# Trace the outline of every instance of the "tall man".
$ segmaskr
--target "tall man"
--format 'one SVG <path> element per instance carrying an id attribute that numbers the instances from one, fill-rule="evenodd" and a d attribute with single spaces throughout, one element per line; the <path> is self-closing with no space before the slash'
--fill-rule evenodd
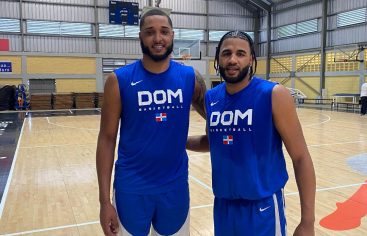
<path id="1" fill-rule="evenodd" d="M 182 65 L 171 60 L 170 55 L 172 51 L 174 34 L 171 20 L 169 16 L 159 9 L 153 9 L 143 15 L 140 22 L 140 31 L 139 35 L 143 56 L 142 60 L 118 69 L 108 77 L 105 85 L 104 102 L 102 110 L 100 132 L 98 138 L 96 161 L 99 185 L 100 203 L 100 220 L 103 231 L 107 235 L 116 235 L 119 230 L 119 235 L 148 235 L 152 225 L 152 233 L 162 235 L 189 235 L 189 201 L 188 178 L 188 158 L 185 148 L 188 131 L 190 107 L 191 102 L 198 112 L 204 117 L 204 103 L 205 85 L 201 77 L 193 68 Z M 119 123 L 120 127 L 119 132 L 118 158 L 115 164 L 114 189 L 115 207 L 110 199 L 110 185 L 113 166 L 115 146 Z"/>
<path id="2" fill-rule="evenodd" d="M 283 189 L 288 179 L 285 161 L 282 149 L 283 141 L 292 160 L 301 201 L 301 221 L 295 231 L 294 235 L 314 236 L 315 175 L 312 161 L 308 151 L 292 98 L 288 90 L 281 85 L 254 77 L 257 62 L 252 39 L 246 33 L 239 31 L 231 31 L 224 35 L 218 45 L 215 58 L 215 66 L 225 82 L 208 91 L 205 97 L 205 104 L 207 119 L 207 135 L 203 136 L 189 137 L 186 148 L 196 151 L 206 151 L 210 145 L 212 168 L 212 184 L 215 197 L 214 206 L 214 217 L 215 235 L 219 236 L 256 235 L 272 236 L 286 235 L 286 222 Z"/>

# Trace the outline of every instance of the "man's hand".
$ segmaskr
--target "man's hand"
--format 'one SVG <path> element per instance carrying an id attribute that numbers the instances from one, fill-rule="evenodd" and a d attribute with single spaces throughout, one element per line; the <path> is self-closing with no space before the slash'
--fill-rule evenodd
<path id="1" fill-rule="evenodd" d="M 314 224 L 312 223 L 303 223 L 301 220 L 301 222 L 297 227 L 294 232 L 293 236 L 315 236 Z"/>
<path id="2" fill-rule="evenodd" d="M 116 210 L 115 209 L 111 203 L 106 203 L 108 204 L 101 204 L 100 211 L 100 223 L 102 227 L 103 231 L 106 236 L 112 236 L 117 235 L 119 228 L 119 227 Z"/>

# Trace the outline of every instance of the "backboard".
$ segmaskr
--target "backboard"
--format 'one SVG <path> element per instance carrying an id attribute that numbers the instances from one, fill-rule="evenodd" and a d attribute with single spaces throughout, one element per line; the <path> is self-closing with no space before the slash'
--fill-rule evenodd
<path id="1" fill-rule="evenodd" d="M 333 50 L 334 60 L 334 62 L 338 63 L 339 62 L 362 62 L 364 61 L 363 58 L 360 58 L 361 49 L 362 48 L 357 45 L 352 45 L 354 46 L 335 46 Z"/>
<path id="2" fill-rule="evenodd" d="M 175 38 L 174 43 L 172 57 L 176 60 L 199 60 L 201 59 L 200 40 L 181 40 L 183 39 L 177 40 Z"/>

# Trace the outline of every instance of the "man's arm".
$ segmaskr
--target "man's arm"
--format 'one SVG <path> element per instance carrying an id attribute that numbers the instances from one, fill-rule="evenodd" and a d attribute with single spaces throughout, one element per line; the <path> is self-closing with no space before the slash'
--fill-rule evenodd
<path id="1" fill-rule="evenodd" d="M 105 235 L 115 235 L 118 229 L 117 215 L 115 210 L 111 203 L 110 194 L 111 176 L 113 167 L 116 139 L 121 111 L 121 103 L 119 91 L 118 82 L 115 75 L 111 73 L 106 82 L 104 92 L 104 101 L 101 116 L 100 129 L 97 146 L 96 157 L 96 163 L 98 179 L 99 189 L 100 213 L 100 222 Z"/>
<path id="2" fill-rule="evenodd" d="M 206 91 L 206 86 L 203 78 L 199 72 L 195 70 L 195 87 L 193 96 L 192 100 L 192 104 L 196 111 L 205 119 L 206 119 L 205 110 L 205 106 L 204 99 Z"/>
<path id="3" fill-rule="evenodd" d="M 207 129 L 206 131 L 206 135 L 201 135 L 189 136 L 186 143 L 186 149 L 193 151 L 200 152 L 208 152 L 209 150 L 209 142 L 207 134 Z"/>
<path id="4" fill-rule="evenodd" d="M 206 119 L 205 105 L 205 101 L 204 101 L 206 90 L 206 86 L 203 78 L 199 72 L 195 70 L 195 88 L 192 100 L 192 104 L 196 111 L 205 119 Z M 200 152 L 205 152 L 209 151 L 209 144 L 207 134 L 203 135 L 189 136 L 186 145 L 186 147 L 188 150 Z"/>
<path id="5" fill-rule="evenodd" d="M 289 92 L 284 86 L 276 85 L 273 90 L 272 97 L 272 110 L 276 128 L 280 134 L 287 150 L 292 160 L 297 184 L 300 196 L 301 208 L 301 221 L 294 233 L 294 235 L 314 235 L 315 207 L 315 197 L 316 181 L 314 169 L 311 157 L 307 148 L 300 123 L 298 119 L 292 97 Z"/>

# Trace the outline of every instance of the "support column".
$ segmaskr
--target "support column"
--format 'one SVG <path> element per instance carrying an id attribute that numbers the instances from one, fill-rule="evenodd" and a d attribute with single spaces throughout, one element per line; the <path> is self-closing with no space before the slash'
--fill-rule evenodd
<path id="1" fill-rule="evenodd" d="M 295 75 L 296 69 L 296 56 L 294 55 L 292 55 L 292 62 L 290 75 L 291 77 L 291 88 L 295 89 L 295 85 L 296 73 Z"/>
<path id="2" fill-rule="evenodd" d="M 209 1 L 207 0 L 206 3 L 206 41 L 207 39 L 206 44 L 206 55 L 208 58 L 209 54 L 209 41 L 210 43 L 209 38 Z"/>
<path id="3" fill-rule="evenodd" d="M 21 71 L 22 83 L 28 85 L 28 81 L 29 77 L 28 79 L 27 66 L 27 56 L 23 56 L 25 55 L 21 56 Z"/>
<path id="4" fill-rule="evenodd" d="M 96 54 L 99 54 L 100 53 L 99 38 L 99 32 L 98 15 L 97 0 L 94 0 L 94 11 L 95 17 L 94 21 L 95 27 L 95 38 Z"/>
<path id="5" fill-rule="evenodd" d="M 270 73 L 270 69 L 271 51 L 271 13 L 269 10 L 267 13 L 267 48 L 266 65 L 266 77 L 265 75 L 266 80 L 268 80 L 270 79 L 269 75 Z"/>
<path id="6" fill-rule="evenodd" d="M 24 26 L 23 13 L 23 0 L 20 0 L 19 3 L 19 8 L 20 24 L 21 41 L 21 51 L 24 52 L 25 50 L 25 44 L 24 33 L 24 29 L 23 24 Z"/>
<path id="7" fill-rule="evenodd" d="M 326 49 L 327 29 L 327 6 L 328 8 L 327 0 L 323 0 L 322 3 L 322 20 L 321 39 L 321 65 L 320 72 L 320 89 L 319 94 L 320 92 L 320 97 L 323 98 L 323 91 L 325 88 L 325 78 L 326 58 Z"/>
<path id="8" fill-rule="evenodd" d="M 104 88 L 103 68 L 103 66 L 102 59 L 103 58 L 100 57 L 96 58 L 96 92 L 103 92 Z"/>

